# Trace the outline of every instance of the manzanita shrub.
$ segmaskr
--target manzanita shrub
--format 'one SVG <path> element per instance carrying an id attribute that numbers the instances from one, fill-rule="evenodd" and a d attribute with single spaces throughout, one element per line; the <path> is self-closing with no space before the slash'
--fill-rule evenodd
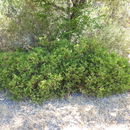
<path id="1" fill-rule="evenodd" d="M 84 39 L 78 44 L 73 44 L 65 40 L 58 41 L 47 43 L 44 42 L 40 47 L 33 48 L 31 51 L 18 50 L 13 52 L 4 52 L 0 53 L 0 89 L 6 90 L 11 94 L 13 98 L 18 100 L 25 99 L 30 99 L 35 102 L 41 102 L 53 98 L 62 98 L 67 96 L 73 93 L 81 93 L 90 96 L 102 97 L 120 93 L 130 90 L 130 65 L 128 62 L 128 60 L 114 53 L 110 53 L 97 42 L 97 40 Z"/>

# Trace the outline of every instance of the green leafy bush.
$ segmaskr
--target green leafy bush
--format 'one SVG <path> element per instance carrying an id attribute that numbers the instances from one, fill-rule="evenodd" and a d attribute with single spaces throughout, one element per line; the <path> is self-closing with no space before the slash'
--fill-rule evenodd
<path id="1" fill-rule="evenodd" d="M 37 47 L 28 52 L 20 50 L 13 52 L 2 52 L 0 55 L 0 82 L 1 88 L 9 91 L 14 99 L 31 99 L 32 101 L 39 102 L 50 99 L 51 98 L 64 97 L 70 94 L 79 92 L 86 94 L 90 96 L 94 96 L 101 97 L 121 93 L 130 89 L 130 65 L 128 62 L 128 60 L 114 53 L 108 53 L 107 49 L 103 48 L 96 40 L 86 39 L 80 40 L 80 44 L 72 44 L 66 40 L 48 43 L 43 43 L 41 47 Z"/>

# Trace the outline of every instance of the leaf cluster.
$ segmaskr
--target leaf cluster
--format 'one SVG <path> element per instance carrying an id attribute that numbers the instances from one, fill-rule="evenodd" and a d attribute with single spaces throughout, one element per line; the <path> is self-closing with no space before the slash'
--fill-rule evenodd
<path id="1" fill-rule="evenodd" d="M 130 89 L 130 65 L 126 59 L 114 53 L 109 53 L 106 49 L 101 46 L 96 39 L 82 39 L 79 44 L 71 44 L 68 40 L 64 40 L 52 42 L 43 42 L 41 47 L 37 47 L 28 52 L 24 52 L 23 50 L 18 50 L 14 52 L 10 52 L 6 53 L 6 52 L 1 53 L 0 58 L 0 79 L 1 89 L 5 89 L 11 94 L 14 99 L 31 99 L 32 101 L 39 102 L 47 100 L 53 98 L 63 98 L 73 93 L 82 93 L 87 95 L 92 96 L 102 97 L 111 95 L 121 93 Z"/>

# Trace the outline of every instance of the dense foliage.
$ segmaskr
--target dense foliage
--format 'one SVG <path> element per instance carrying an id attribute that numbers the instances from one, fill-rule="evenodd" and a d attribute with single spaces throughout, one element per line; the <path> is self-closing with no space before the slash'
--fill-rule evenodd
<path id="1" fill-rule="evenodd" d="M 115 0 L 65 0 L 24 0 L 20 1 L 12 0 L 7 0 L 3 1 L 0 1 L 0 64 L 0 89 L 9 91 L 13 99 L 30 99 L 36 102 L 40 102 L 51 98 L 64 97 L 68 96 L 73 93 L 80 93 L 92 96 L 101 97 L 121 93 L 130 89 L 130 65 L 127 59 L 120 55 L 128 55 L 127 47 L 128 50 L 128 45 L 123 34 L 124 25 L 126 20 L 123 16 L 128 16 L 126 12 L 125 7 L 126 2 Z"/>
<path id="2" fill-rule="evenodd" d="M 14 99 L 30 99 L 33 101 L 40 102 L 47 99 L 61 97 L 65 97 L 73 93 L 77 93 L 78 92 L 92 96 L 102 97 L 103 96 L 107 96 L 113 94 L 117 94 L 125 91 L 130 89 L 130 65 L 125 58 L 121 57 L 114 53 L 108 53 L 107 49 L 103 48 L 100 43 L 98 43 L 96 39 L 82 39 L 79 44 L 71 44 L 68 40 L 64 40 L 52 42 L 44 42 L 38 47 L 34 48 L 30 51 L 18 50 L 14 52 L 7 52 L 9 53 L 2 52 L 0 55 L 0 82 L 1 88 L 9 91 Z"/>

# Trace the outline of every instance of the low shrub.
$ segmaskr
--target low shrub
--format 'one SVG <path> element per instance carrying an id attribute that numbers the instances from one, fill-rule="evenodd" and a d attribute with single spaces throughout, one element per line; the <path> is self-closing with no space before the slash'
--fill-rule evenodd
<path id="1" fill-rule="evenodd" d="M 30 51 L 18 50 L 14 52 L 2 52 L 0 55 L 0 81 L 1 89 L 7 90 L 12 96 L 12 98 L 21 100 L 22 99 L 31 99 L 32 101 L 39 102 L 47 100 L 51 98 L 64 97 L 73 93 L 77 93 L 77 92 L 85 94 L 89 96 L 95 96 L 100 97 L 107 96 L 124 92 L 130 89 L 130 65 L 128 62 L 128 60 L 114 53 L 110 53 L 97 42 L 97 40 L 84 39 L 80 41 L 80 44 L 72 44 L 65 40 L 54 42 L 41 44 L 43 46 L 34 48 Z"/>

